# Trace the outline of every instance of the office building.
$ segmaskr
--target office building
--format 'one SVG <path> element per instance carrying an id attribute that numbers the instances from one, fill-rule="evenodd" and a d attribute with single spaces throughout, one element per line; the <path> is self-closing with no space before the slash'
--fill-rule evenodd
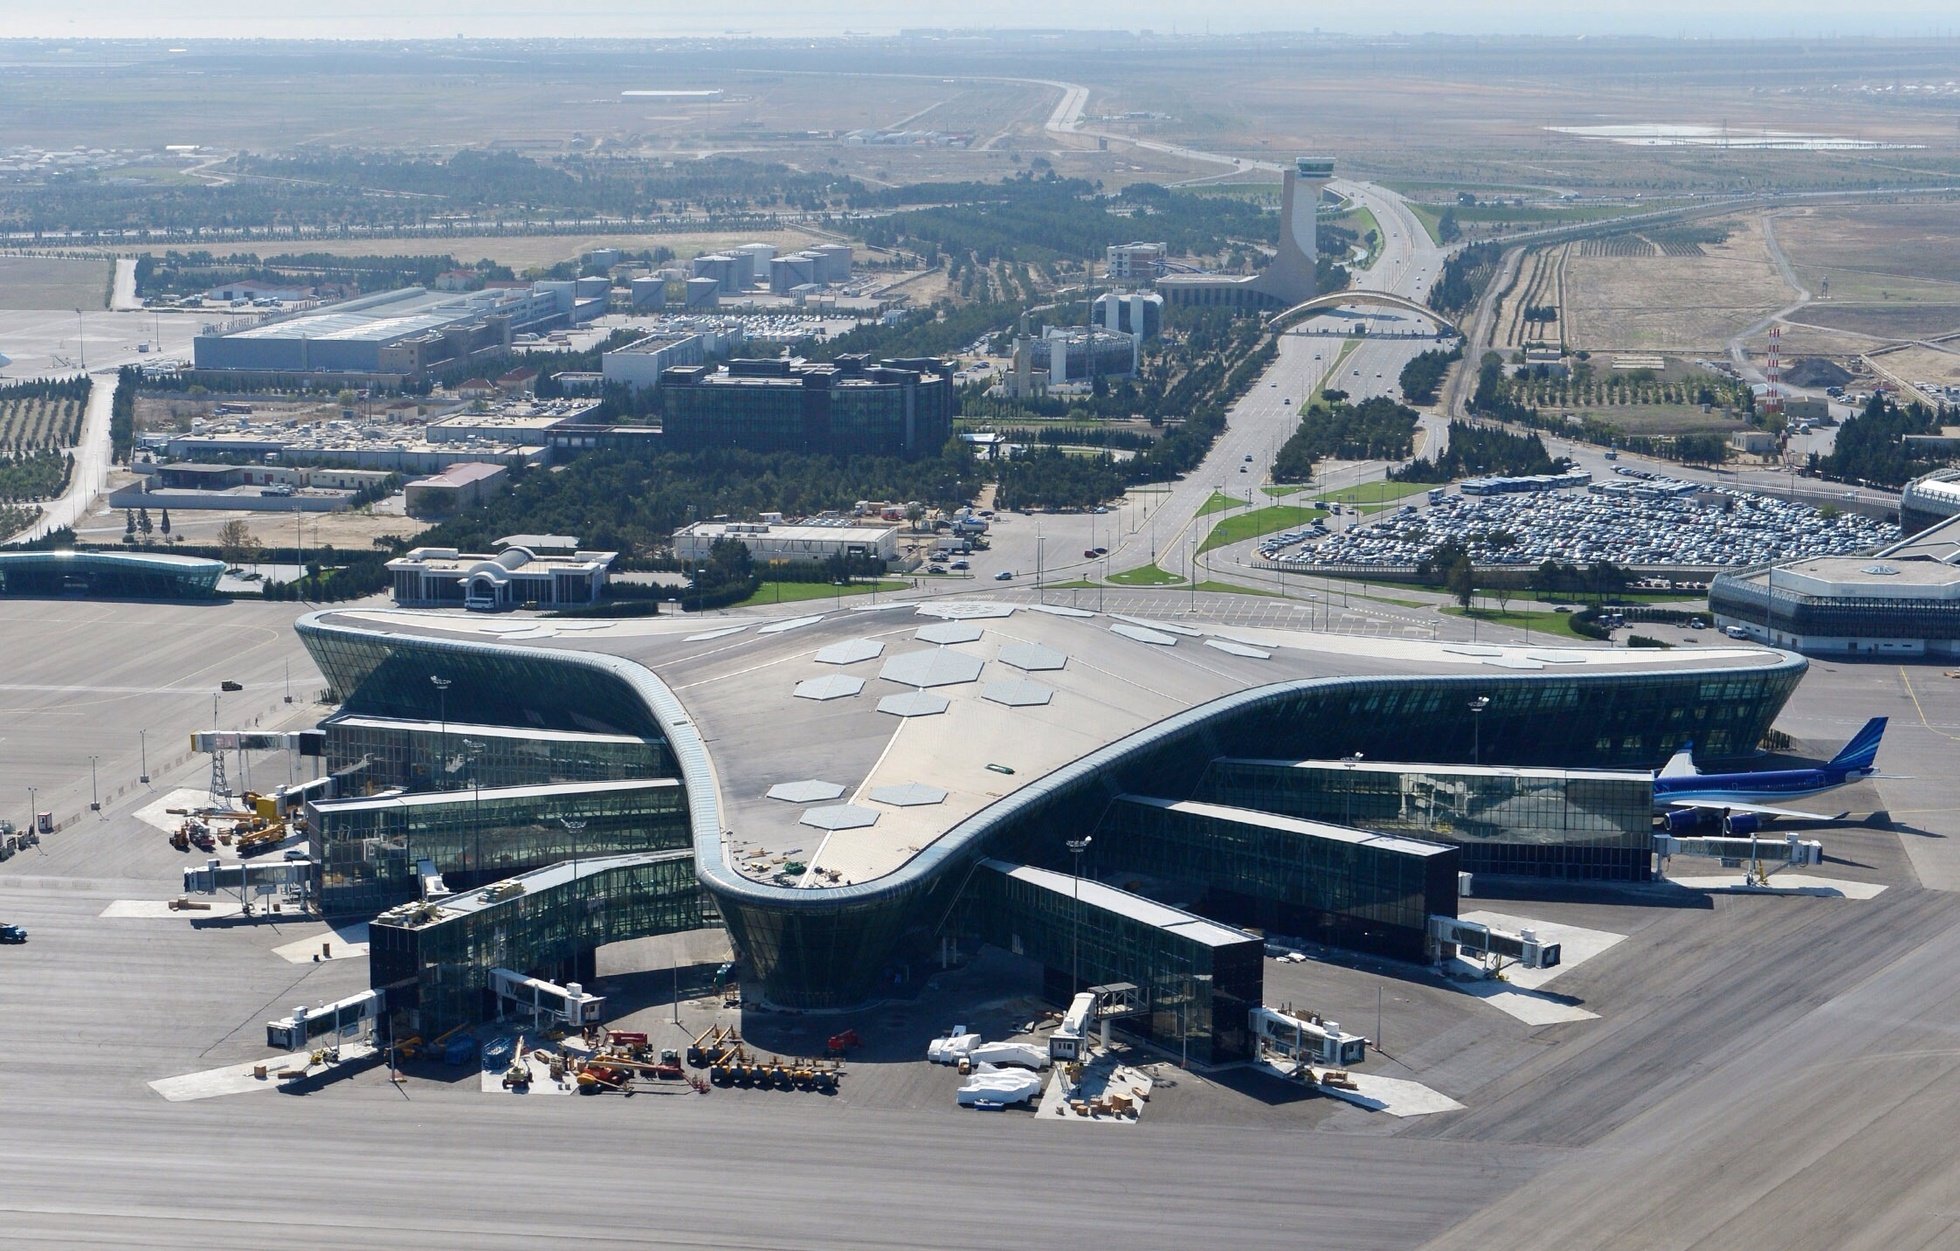
<path id="1" fill-rule="evenodd" d="M 1106 275 L 1111 282 L 1136 283 L 1153 281 L 1163 274 L 1167 255 L 1167 244 L 1160 242 L 1130 242 L 1106 247 Z"/>
<path id="2" fill-rule="evenodd" d="M 1163 296 L 1147 292 L 1111 293 L 1098 296 L 1093 305 L 1093 320 L 1095 325 L 1107 331 L 1129 334 L 1142 341 L 1154 339 L 1161 333 Z"/>
<path id="3" fill-rule="evenodd" d="M 403 485 L 405 510 L 409 516 L 421 519 L 449 518 L 501 493 L 508 487 L 508 469 L 505 465 L 476 462 L 457 462 L 434 474 L 414 479 Z"/>
<path id="4" fill-rule="evenodd" d="M 815 519 L 802 522 L 697 522 L 675 532 L 672 542 L 675 556 L 684 561 L 706 561 L 715 542 L 725 538 L 743 542 L 758 566 L 779 562 L 818 563 L 838 557 L 876 561 L 888 566 L 898 560 L 897 526 L 866 525 L 844 520 Z"/>
<path id="5" fill-rule="evenodd" d="M 603 353 L 601 370 L 605 383 L 629 386 L 636 390 L 649 390 L 658 386 L 661 372 L 671 367 L 702 364 L 712 357 L 724 357 L 741 346 L 744 339 L 742 330 L 735 322 L 653 333 L 622 347 Z"/>
<path id="6" fill-rule="evenodd" d="M 934 359 L 888 360 L 874 366 L 863 356 L 843 356 L 827 363 L 807 364 L 780 359 L 732 361 L 717 370 L 698 365 L 669 368 L 662 373 L 664 438 L 679 450 L 737 446 L 751 450 L 918 457 L 936 456 L 950 437 L 957 401 L 951 363 Z"/>

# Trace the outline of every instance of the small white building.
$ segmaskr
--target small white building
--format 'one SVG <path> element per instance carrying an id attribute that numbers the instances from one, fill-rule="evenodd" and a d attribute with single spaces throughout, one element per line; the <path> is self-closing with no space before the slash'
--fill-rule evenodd
<path id="1" fill-rule="evenodd" d="M 582 550 L 544 554 L 514 544 L 497 555 L 461 553 L 455 548 L 421 547 L 387 563 L 396 604 L 405 607 L 465 607 L 475 610 L 494 611 L 522 607 L 563 607 L 591 604 L 603 598 L 609 570 L 618 553 Z"/>
<path id="2" fill-rule="evenodd" d="M 791 524 L 774 519 L 760 522 L 697 522 L 673 534 L 674 555 L 685 561 L 706 560 L 715 541 L 726 537 L 745 543 L 755 564 L 764 565 L 774 562 L 821 562 L 837 555 L 880 560 L 888 565 L 898 559 L 897 526 L 867 525 L 855 520 L 814 519 Z"/>

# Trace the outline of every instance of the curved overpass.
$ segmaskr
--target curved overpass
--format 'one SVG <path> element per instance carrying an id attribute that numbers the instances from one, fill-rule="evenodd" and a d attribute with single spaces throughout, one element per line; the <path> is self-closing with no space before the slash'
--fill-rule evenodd
<path id="1" fill-rule="evenodd" d="M 1350 289 L 1319 295 L 1276 314 L 1269 324 L 1275 330 L 1283 329 L 1314 313 L 1356 304 L 1387 308 L 1416 315 L 1436 323 L 1441 330 L 1451 335 L 1460 335 L 1458 328 L 1434 309 L 1407 297 L 1388 292 Z"/>
<path id="2" fill-rule="evenodd" d="M 603 726 L 663 738 L 687 795 L 697 875 L 775 1003 L 808 1008 L 839 1007 L 875 997 L 907 962 L 922 961 L 949 920 L 973 864 L 989 854 L 1064 868 L 1063 837 L 1095 827 L 1111 797 L 1126 791 L 1173 795 L 1190 789 L 1210 760 L 1223 755 L 1326 757 L 1361 752 L 1373 758 L 1464 760 L 1474 732 L 1488 760 L 1570 766 L 1649 767 L 1688 733 L 1713 756 L 1751 750 L 1804 673 L 1804 660 L 1782 652 L 1631 671 L 1474 672 L 1315 677 L 1255 684 L 1161 717 L 989 799 L 877 877 L 818 890 L 781 886 L 746 876 L 730 861 L 729 797 L 694 712 L 648 664 L 595 650 L 555 649 L 368 628 L 333 621 L 325 611 L 300 619 L 297 630 L 347 711 L 433 720 L 440 710 L 427 675 L 438 670 L 451 680 L 447 714 L 512 725 Z M 1472 694 L 1491 698 L 1478 727 L 1467 707 Z"/>

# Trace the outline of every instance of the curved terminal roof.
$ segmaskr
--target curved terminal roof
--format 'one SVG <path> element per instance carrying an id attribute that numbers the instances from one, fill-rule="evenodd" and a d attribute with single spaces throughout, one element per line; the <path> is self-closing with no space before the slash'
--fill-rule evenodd
<path id="1" fill-rule="evenodd" d="M 0 577 L 10 570 L 41 572 L 50 571 L 171 578 L 207 592 L 214 592 L 226 566 L 219 560 L 157 553 L 84 550 L 45 550 L 0 552 Z"/>
<path id="2" fill-rule="evenodd" d="M 912 656 L 922 665 L 950 656 L 950 648 L 916 640 L 922 616 L 950 616 L 942 603 L 824 614 L 789 632 L 704 630 L 705 621 L 685 617 L 576 622 L 541 619 L 519 639 L 473 615 L 385 610 L 328 610 L 301 619 L 303 637 L 345 633 L 394 640 L 406 649 L 517 658 L 546 652 L 561 664 L 605 671 L 628 685 L 670 739 L 689 796 L 699 873 L 716 891 L 758 901 L 782 901 L 798 891 L 765 881 L 780 854 L 809 866 L 798 885 L 842 905 L 913 885 L 985 833 L 1059 787 L 1206 720 L 1286 699 L 1303 688 L 1397 675 L 1451 678 L 1486 688 L 1536 675 L 1635 681 L 1648 674 L 1718 674 L 1739 669 L 1801 669 L 1805 662 L 1787 652 L 1740 644 L 1672 651 L 1583 646 L 1505 647 L 1321 634 L 1303 630 L 1155 621 L 1165 644 L 1113 634 L 1109 618 L 1049 613 L 1008 601 L 988 601 L 982 637 L 957 649 L 980 679 L 936 685 L 926 694 L 946 701 L 941 716 L 880 715 L 889 697 L 915 695 L 907 670 L 867 681 L 862 695 L 821 701 L 795 697 L 800 684 L 836 673 L 819 655 L 843 641 L 883 642 L 886 663 Z M 834 779 L 845 787 L 841 802 L 860 807 L 903 785 L 945 792 L 940 803 L 884 808 L 874 825 L 814 829 L 799 806 L 770 798 L 772 789 L 809 777 Z M 1042 702 L 988 698 L 996 683 L 1024 679 L 1014 664 L 1032 646 L 1061 654 L 1067 664 L 1041 673 Z M 728 617 L 727 626 L 758 625 L 768 619 Z"/>

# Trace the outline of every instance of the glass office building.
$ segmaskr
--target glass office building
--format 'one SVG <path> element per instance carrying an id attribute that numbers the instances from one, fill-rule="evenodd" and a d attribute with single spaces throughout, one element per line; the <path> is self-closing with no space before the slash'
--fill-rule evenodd
<path id="1" fill-rule="evenodd" d="M 1125 983 L 1135 987 L 1139 1014 L 1121 1020 L 1118 1025 L 1204 1065 L 1251 1058 L 1248 1011 L 1262 1001 L 1264 943 L 1256 936 L 1088 879 L 990 859 L 980 862 L 960 902 L 966 932 L 1044 965 L 1044 997 L 1061 1004 L 1088 987 Z"/>
<path id="2" fill-rule="evenodd" d="M 1213 761 L 1194 797 L 1200 800 L 1454 844 L 1461 849 L 1463 871 L 1572 879 L 1646 881 L 1652 876 L 1652 779 L 1647 773 L 1414 764 L 1371 761 L 1288 761 L 1223 758 Z"/>
<path id="3" fill-rule="evenodd" d="M 698 365 L 673 367 L 660 374 L 664 438 L 674 447 L 686 450 L 727 447 L 763 452 L 792 451 L 844 455 L 935 457 L 950 437 L 957 403 L 951 363 L 934 359 L 889 360 L 873 366 L 866 357 L 845 355 L 828 362 L 808 364 L 781 359 L 731 361 L 722 369 Z"/>
<path id="4" fill-rule="evenodd" d="M 487 989 L 489 971 L 500 967 L 557 982 L 592 980 L 597 947 L 629 939 L 711 926 L 716 919 L 696 880 L 690 851 L 647 855 L 615 856 L 565 862 L 511 879 L 517 888 L 494 899 L 489 891 L 454 895 L 434 902 L 404 905 L 381 915 L 370 926 L 370 982 L 374 988 L 388 990 L 388 1006 L 398 1038 L 417 1033 L 429 1038 L 488 1017 L 493 1007 Z"/>
<path id="5" fill-rule="evenodd" d="M 413 898 L 418 891 L 417 864 L 428 859 L 451 889 L 462 889 L 572 858 L 685 848 L 691 840 L 681 785 L 672 778 L 529 787 L 467 789 L 312 802 L 306 808 L 310 847 L 320 871 L 321 910 L 332 916 L 371 912 Z"/>
<path id="6" fill-rule="evenodd" d="M 1428 917 L 1457 915 L 1459 851 L 1452 846 L 1215 804 L 1124 795 L 1112 803 L 1095 836 L 1099 862 L 1111 872 L 1140 874 L 1190 886 L 1200 892 L 1196 908 L 1205 915 L 1292 938 L 1414 961 L 1425 959 Z"/>
<path id="7" fill-rule="evenodd" d="M 674 775 L 673 763 L 661 740 L 637 736 L 340 714 L 322 723 L 326 771 L 335 777 L 339 794 L 361 795 L 392 788 L 415 790 L 448 789 L 476 784 L 486 787 L 523 787 L 587 781 L 614 781 Z"/>

